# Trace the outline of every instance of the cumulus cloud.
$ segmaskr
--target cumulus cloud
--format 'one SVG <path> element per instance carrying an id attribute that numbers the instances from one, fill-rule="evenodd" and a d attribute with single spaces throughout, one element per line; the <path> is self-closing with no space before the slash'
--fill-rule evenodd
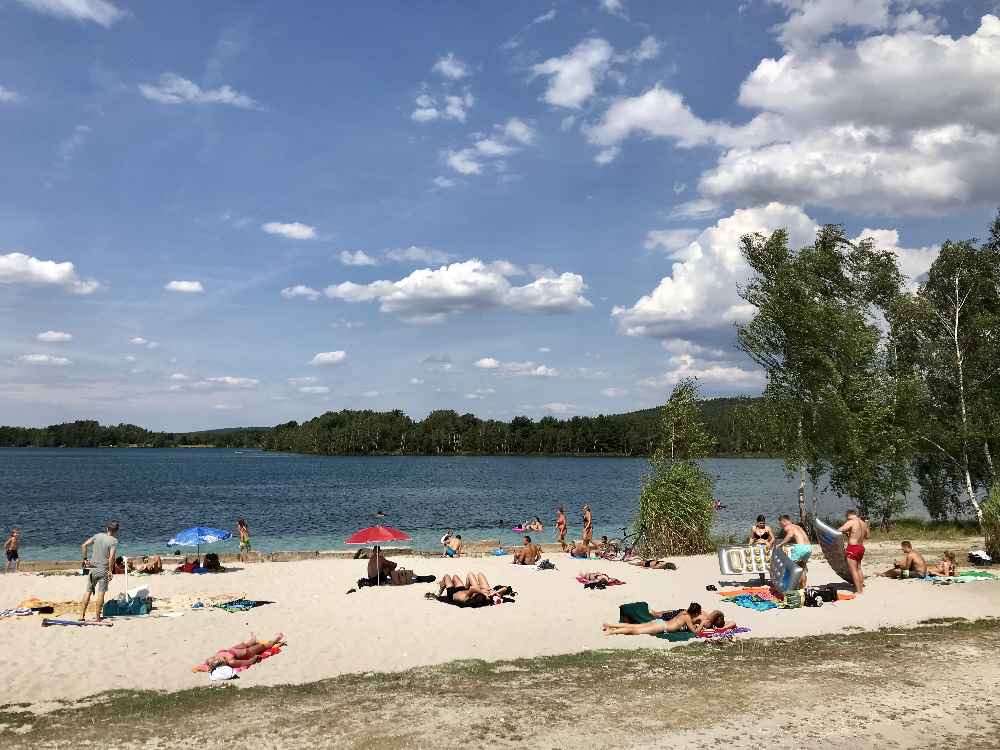
<path id="1" fill-rule="evenodd" d="M 611 398 L 615 398 L 624 396 L 628 394 L 628 390 L 617 387 L 610 387 L 601 390 L 601 394 L 607 397 Z"/>
<path id="2" fill-rule="evenodd" d="M 73 337 L 71 333 L 49 330 L 38 334 L 37 333 L 36 340 L 43 343 L 64 343 L 72 341 Z"/>
<path id="3" fill-rule="evenodd" d="M 284 288 L 280 291 L 280 295 L 287 299 L 293 299 L 297 297 L 303 297 L 311 301 L 318 299 L 321 293 L 317 290 L 305 285 L 295 285 L 293 286 Z"/>
<path id="4" fill-rule="evenodd" d="M 560 370 L 530 361 L 518 361 L 502 362 L 492 357 L 486 357 L 475 361 L 474 366 L 481 369 L 493 370 L 505 375 L 521 377 L 557 377 Z"/>
<path id="5" fill-rule="evenodd" d="M 432 183 L 437 187 L 441 189 L 446 189 L 454 187 L 457 183 L 454 179 L 443 176 L 438 176 L 433 178 Z"/>
<path id="6" fill-rule="evenodd" d="M 513 286 L 508 277 L 522 275 L 522 271 L 506 261 L 487 263 L 473 259 L 433 269 L 420 269 L 397 281 L 381 280 L 366 284 L 347 282 L 327 287 L 324 293 L 330 298 L 353 302 L 377 301 L 382 312 L 397 315 L 408 322 L 439 322 L 449 315 L 467 311 L 504 307 L 521 312 L 563 313 L 592 306 L 583 295 L 586 287 L 582 276 L 572 273 L 546 274 L 523 286 Z"/>
<path id="7" fill-rule="evenodd" d="M 412 385 L 422 385 L 426 382 L 425 381 L 419 378 L 414 377 L 410 378 L 408 382 Z"/>
<path id="8" fill-rule="evenodd" d="M 737 103 L 758 114 L 742 125 L 706 120 L 695 114 L 678 93 L 658 85 L 639 95 L 617 99 L 597 122 L 584 129 L 602 159 L 615 154 L 632 135 L 669 139 L 682 149 L 706 144 L 722 149 L 717 163 L 702 176 L 698 188 L 706 200 L 738 199 L 748 203 L 781 202 L 823 206 L 865 214 L 935 214 L 962 206 L 990 203 L 1000 189 L 1000 97 L 995 96 L 996 81 L 1000 78 L 1000 18 L 985 14 L 975 32 L 957 37 L 913 29 L 913 20 L 899 24 L 891 3 L 871 3 L 873 24 L 850 22 L 851 27 L 886 29 L 883 33 L 848 42 L 798 35 L 810 43 L 794 45 L 780 57 L 763 59 L 742 83 Z M 790 18 L 814 18 L 816 33 L 822 36 L 844 26 L 829 15 L 819 24 L 819 8 L 851 14 L 864 3 L 789 2 L 798 9 Z"/>
<path id="9" fill-rule="evenodd" d="M 79 21 L 89 21 L 106 28 L 110 27 L 124 16 L 125 12 L 108 0 L 17 0 L 20 4 L 28 8 L 54 17 Z"/>
<path id="10" fill-rule="evenodd" d="M 604 12 L 621 17 L 625 18 L 627 17 L 625 0 L 599 0 L 600 7 Z"/>
<path id="11" fill-rule="evenodd" d="M 462 175 L 479 175 L 483 170 L 483 164 L 478 158 L 479 154 L 475 148 L 466 148 L 455 151 L 453 150 L 447 150 L 444 155 L 446 164 L 452 169 Z"/>
<path id="12" fill-rule="evenodd" d="M 937 31 L 940 26 L 940 19 L 932 15 L 926 16 L 913 6 L 940 6 L 940 0 L 770 0 L 775 4 L 782 6 L 790 13 L 788 19 L 776 27 L 779 40 L 786 48 L 795 49 L 806 48 L 837 32 L 847 29 L 859 29 L 863 32 L 883 31 L 893 29 L 926 33 Z"/>
<path id="13" fill-rule="evenodd" d="M 315 227 L 305 224 L 297 222 L 286 223 L 278 222 L 269 222 L 262 225 L 260 229 L 269 234 L 282 236 L 290 239 L 303 240 L 308 240 L 315 239 L 317 235 Z"/>
<path id="14" fill-rule="evenodd" d="M 325 366 L 338 365 L 344 362 L 347 356 L 345 351 L 340 350 L 336 351 L 316 353 L 310 362 L 311 366 Z"/>
<path id="15" fill-rule="evenodd" d="M 385 257 L 389 260 L 402 263 L 409 262 L 440 264 L 447 263 L 455 257 L 449 253 L 431 248 L 416 246 L 410 246 L 405 248 L 390 249 L 385 252 Z"/>
<path id="16" fill-rule="evenodd" d="M 167 290 L 181 293 L 194 294 L 199 294 L 205 292 L 201 282 L 196 280 L 174 280 L 167 283 L 163 288 Z"/>
<path id="17" fill-rule="evenodd" d="M 614 306 L 612 315 L 625 335 L 667 338 L 681 336 L 693 330 L 729 326 L 734 322 L 748 319 L 752 312 L 738 295 L 737 284 L 745 282 L 749 270 L 740 252 L 740 239 L 744 234 L 758 232 L 766 234 L 780 228 L 788 229 L 791 247 L 800 247 L 814 240 L 817 224 L 799 208 L 776 203 L 764 206 L 738 210 L 700 233 L 683 251 L 686 260 L 674 262 L 670 275 L 663 278 L 653 291 L 643 296 L 630 307 Z"/>
<path id="18" fill-rule="evenodd" d="M 900 246 L 900 239 L 898 231 L 894 229 L 876 229 L 866 228 L 852 241 L 856 243 L 864 239 L 871 239 L 879 249 L 892 252 L 897 258 L 899 267 L 903 275 L 907 278 L 910 289 L 914 291 L 919 284 L 924 281 L 931 266 L 938 256 L 940 249 L 940 245 L 925 246 L 914 248 L 908 248 Z"/>
<path id="19" fill-rule="evenodd" d="M 466 121 L 469 109 L 474 105 L 475 100 L 470 91 L 463 94 L 442 94 L 436 97 L 426 93 L 418 95 L 415 99 L 415 107 L 411 114 L 411 119 L 417 122 L 424 123 L 431 122 L 441 119 L 462 122 Z"/>
<path id="20" fill-rule="evenodd" d="M 13 103 L 21 101 L 22 97 L 15 91 L 0 85 L 0 103 Z"/>
<path id="21" fill-rule="evenodd" d="M 18 356 L 18 361 L 29 365 L 65 367 L 73 364 L 71 360 L 65 357 L 45 354 L 27 354 Z"/>
<path id="22" fill-rule="evenodd" d="M 676 257 L 677 252 L 689 248 L 692 242 L 700 234 L 699 230 L 690 228 L 681 228 L 679 229 L 653 230 L 648 231 L 645 239 L 644 246 L 647 250 L 660 250 L 672 257 Z"/>
<path id="23" fill-rule="evenodd" d="M 467 64 L 462 61 L 451 52 L 450 52 L 437 60 L 433 66 L 432 71 L 450 80 L 458 80 L 468 76 L 470 72 Z"/>
<path id="24" fill-rule="evenodd" d="M 81 279 L 77 274 L 73 263 L 39 259 L 19 252 L 12 252 L 0 256 L 0 284 L 35 286 L 58 286 L 72 293 L 84 295 L 94 293 L 101 285 L 94 279 Z"/>
<path id="25" fill-rule="evenodd" d="M 502 170 L 503 158 L 535 143 L 536 132 L 527 122 L 515 117 L 493 126 L 491 134 L 475 134 L 472 146 L 455 150 L 450 149 L 443 152 L 443 157 L 446 164 L 455 171 L 464 175 L 477 175 L 482 173 L 488 164 Z"/>
<path id="26" fill-rule="evenodd" d="M 172 373 L 169 378 L 170 380 L 184 382 L 189 381 L 192 379 L 184 373 Z"/>
<path id="27" fill-rule="evenodd" d="M 707 360 L 698 358 L 690 354 L 678 354 L 671 357 L 664 372 L 660 375 L 643 379 L 638 384 L 639 388 L 662 391 L 669 389 L 685 378 L 696 378 L 706 385 L 723 387 L 728 389 L 757 390 L 765 386 L 766 380 L 763 371 L 746 367 L 723 360 Z"/>
<path id="28" fill-rule="evenodd" d="M 129 341 L 131 344 L 143 346 L 144 345 L 148 345 L 149 341 L 143 337 L 139 336 L 136 336 L 129 339 Z"/>
<path id="29" fill-rule="evenodd" d="M 255 378 L 228 376 L 207 377 L 204 382 L 227 387 L 245 389 L 256 387 L 260 381 Z"/>
<path id="30" fill-rule="evenodd" d="M 363 250 L 353 251 L 345 251 L 339 253 L 339 260 L 343 265 L 352 266 L 373 266 L 377 264 L 377 260 L 368 255 Z"/>
<path id="31" fill-rule="evenodd" d="M 298 389 L 300 393 L 307 394 L 326 394 L 330 392 L 330 388 L 326 386 L 303 386 Z"/>
<path id="32" fill-rule="evenodd" d="M 199 85 L 172 72 L 161 74 L 158 84 L 139 84 L 139 92 L 147 99 L 168 105 L 191 104 L 223 104 L 241 108 L 251 109 L 259 106 L 252 98 L 235 90 L 229 84 L 213 89 L 202 89 Z"/>
<path id="33" fill-rule="evenodd" d="M 533 66 L 533 76 L 547 76 L 548 84 L 543 96 L 544 101 L 554 106 L 577 109 L 596 93 L 597 86 L 607 73 L 613 54 L 613 48 L 606 40 L 599 38 L 590 38 L 582 41 L 565 55 L 551 58 Z"/>

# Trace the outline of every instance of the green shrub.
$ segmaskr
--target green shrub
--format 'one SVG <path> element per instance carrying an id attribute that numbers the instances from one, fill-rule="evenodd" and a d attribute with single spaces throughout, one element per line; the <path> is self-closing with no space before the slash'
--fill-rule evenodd
<path id="1" fill-rule="evenodd" d="M 982 526 L 985 537 L 985 547 L 988 554 L 995 560 L 1000 560 L 1000 482 L 995 482 L 992 486 L 989 495 L 982 505 Z"/>

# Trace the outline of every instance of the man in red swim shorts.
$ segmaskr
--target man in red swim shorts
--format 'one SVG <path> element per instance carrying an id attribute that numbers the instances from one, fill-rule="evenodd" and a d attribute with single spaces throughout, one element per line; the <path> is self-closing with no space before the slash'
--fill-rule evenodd
<path id="1" fill-rule="evenodd" d="M 864 556 L 865 550 L 863 543 L 869 536 L 869 528 L 867 523 L 861 519 L 854 508 L 846 512 L 846 521 L 838 530 L 847 535 L 846 555 L 848 567 L 852 577 L 856 593 L 861 594 L 864 590 L 864 579 L 861 567 L 861 562 Z"/>

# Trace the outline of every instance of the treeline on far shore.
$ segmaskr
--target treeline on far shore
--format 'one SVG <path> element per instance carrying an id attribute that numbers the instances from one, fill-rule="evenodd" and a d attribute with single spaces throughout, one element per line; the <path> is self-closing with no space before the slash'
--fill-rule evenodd
<path id="1" fill-rule="evenodd" d="M 0 427 L 0 447 L 174 447 L 197 446 L 254 449 L 328 455 L 570 455 L 647 456 L 655 449 L 659 435 L 661 414 L 658 408 L 628 413 L 564 419 L 546 417 L 536 421 L 521 415 L 509 421 L 487 420 L 449 410 L 432 411 L 424 420 L 414 420 L 399 410 L 384 412 L 347 410 L 327 413 L 302 423 L 292 421 L 269 428 L 242 428 L 175 433 L 150 431 L 132 424 L 102 425 L 95 421 L 78 421 L 40 428 Z M 773 450 L 764 431 L 757 428 L 753 415 L 758 398 L 713 398 L 700 403 L 704 421 L 715 441 L 714 456 L 768 456 Z"/>

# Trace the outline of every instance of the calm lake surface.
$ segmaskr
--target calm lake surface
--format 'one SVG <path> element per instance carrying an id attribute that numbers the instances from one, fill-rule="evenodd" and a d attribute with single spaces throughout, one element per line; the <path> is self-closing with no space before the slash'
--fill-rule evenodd
<path id="1" fill-rule="evenodd" d="M 172 552 L 166 543 L 176 531 L 196 524 L 233 530 L 237 516 L 246 517 L 257 551 L 345 548 L 344 539 L 358 528 L 374 524 L 374 512 L 384 511 L 386 523 L 411 533 L 416 547 L 436 548 L 444 528 L 452 527 L 468 541 L 497 537 L 500 519 L 505 519 L 504 542 L 513 542 L 518 536 L 509 527 L 538 514 L 546 526 L 535 541 L 554 541 L 554 508 L 564 503 L 570 522 L 570 536 L 581 537 L 580 504 L 592 505 L 596 534 L 618 535 L 636 510 L 641 478 L 648 464 L 642 459 L 481 457 L 328 457 L 212 449 L 0 449 L 0 528 L 6 536 L 11 526 L 21 527 L 23 559 L 79 559 L 79 544 L 113 518 L 121 521 L 121 548 L 124 554 Z M 717 514 L 716 529 L 719 533 L 745 532 L 759 512 L 773 523 L 780 512 L 797 513 L 796 483 L 785 478 L 781 461 L 765 459 L 712 459 L 705 466 L 716 478 L 716 497 L 729 506 Z M 819 509 L 823 515 L 837 515 L 850 504 L 827 492 Z M 232 540 L 211 547 L 217 551 L 236 551 L 239 542 Z"/>

